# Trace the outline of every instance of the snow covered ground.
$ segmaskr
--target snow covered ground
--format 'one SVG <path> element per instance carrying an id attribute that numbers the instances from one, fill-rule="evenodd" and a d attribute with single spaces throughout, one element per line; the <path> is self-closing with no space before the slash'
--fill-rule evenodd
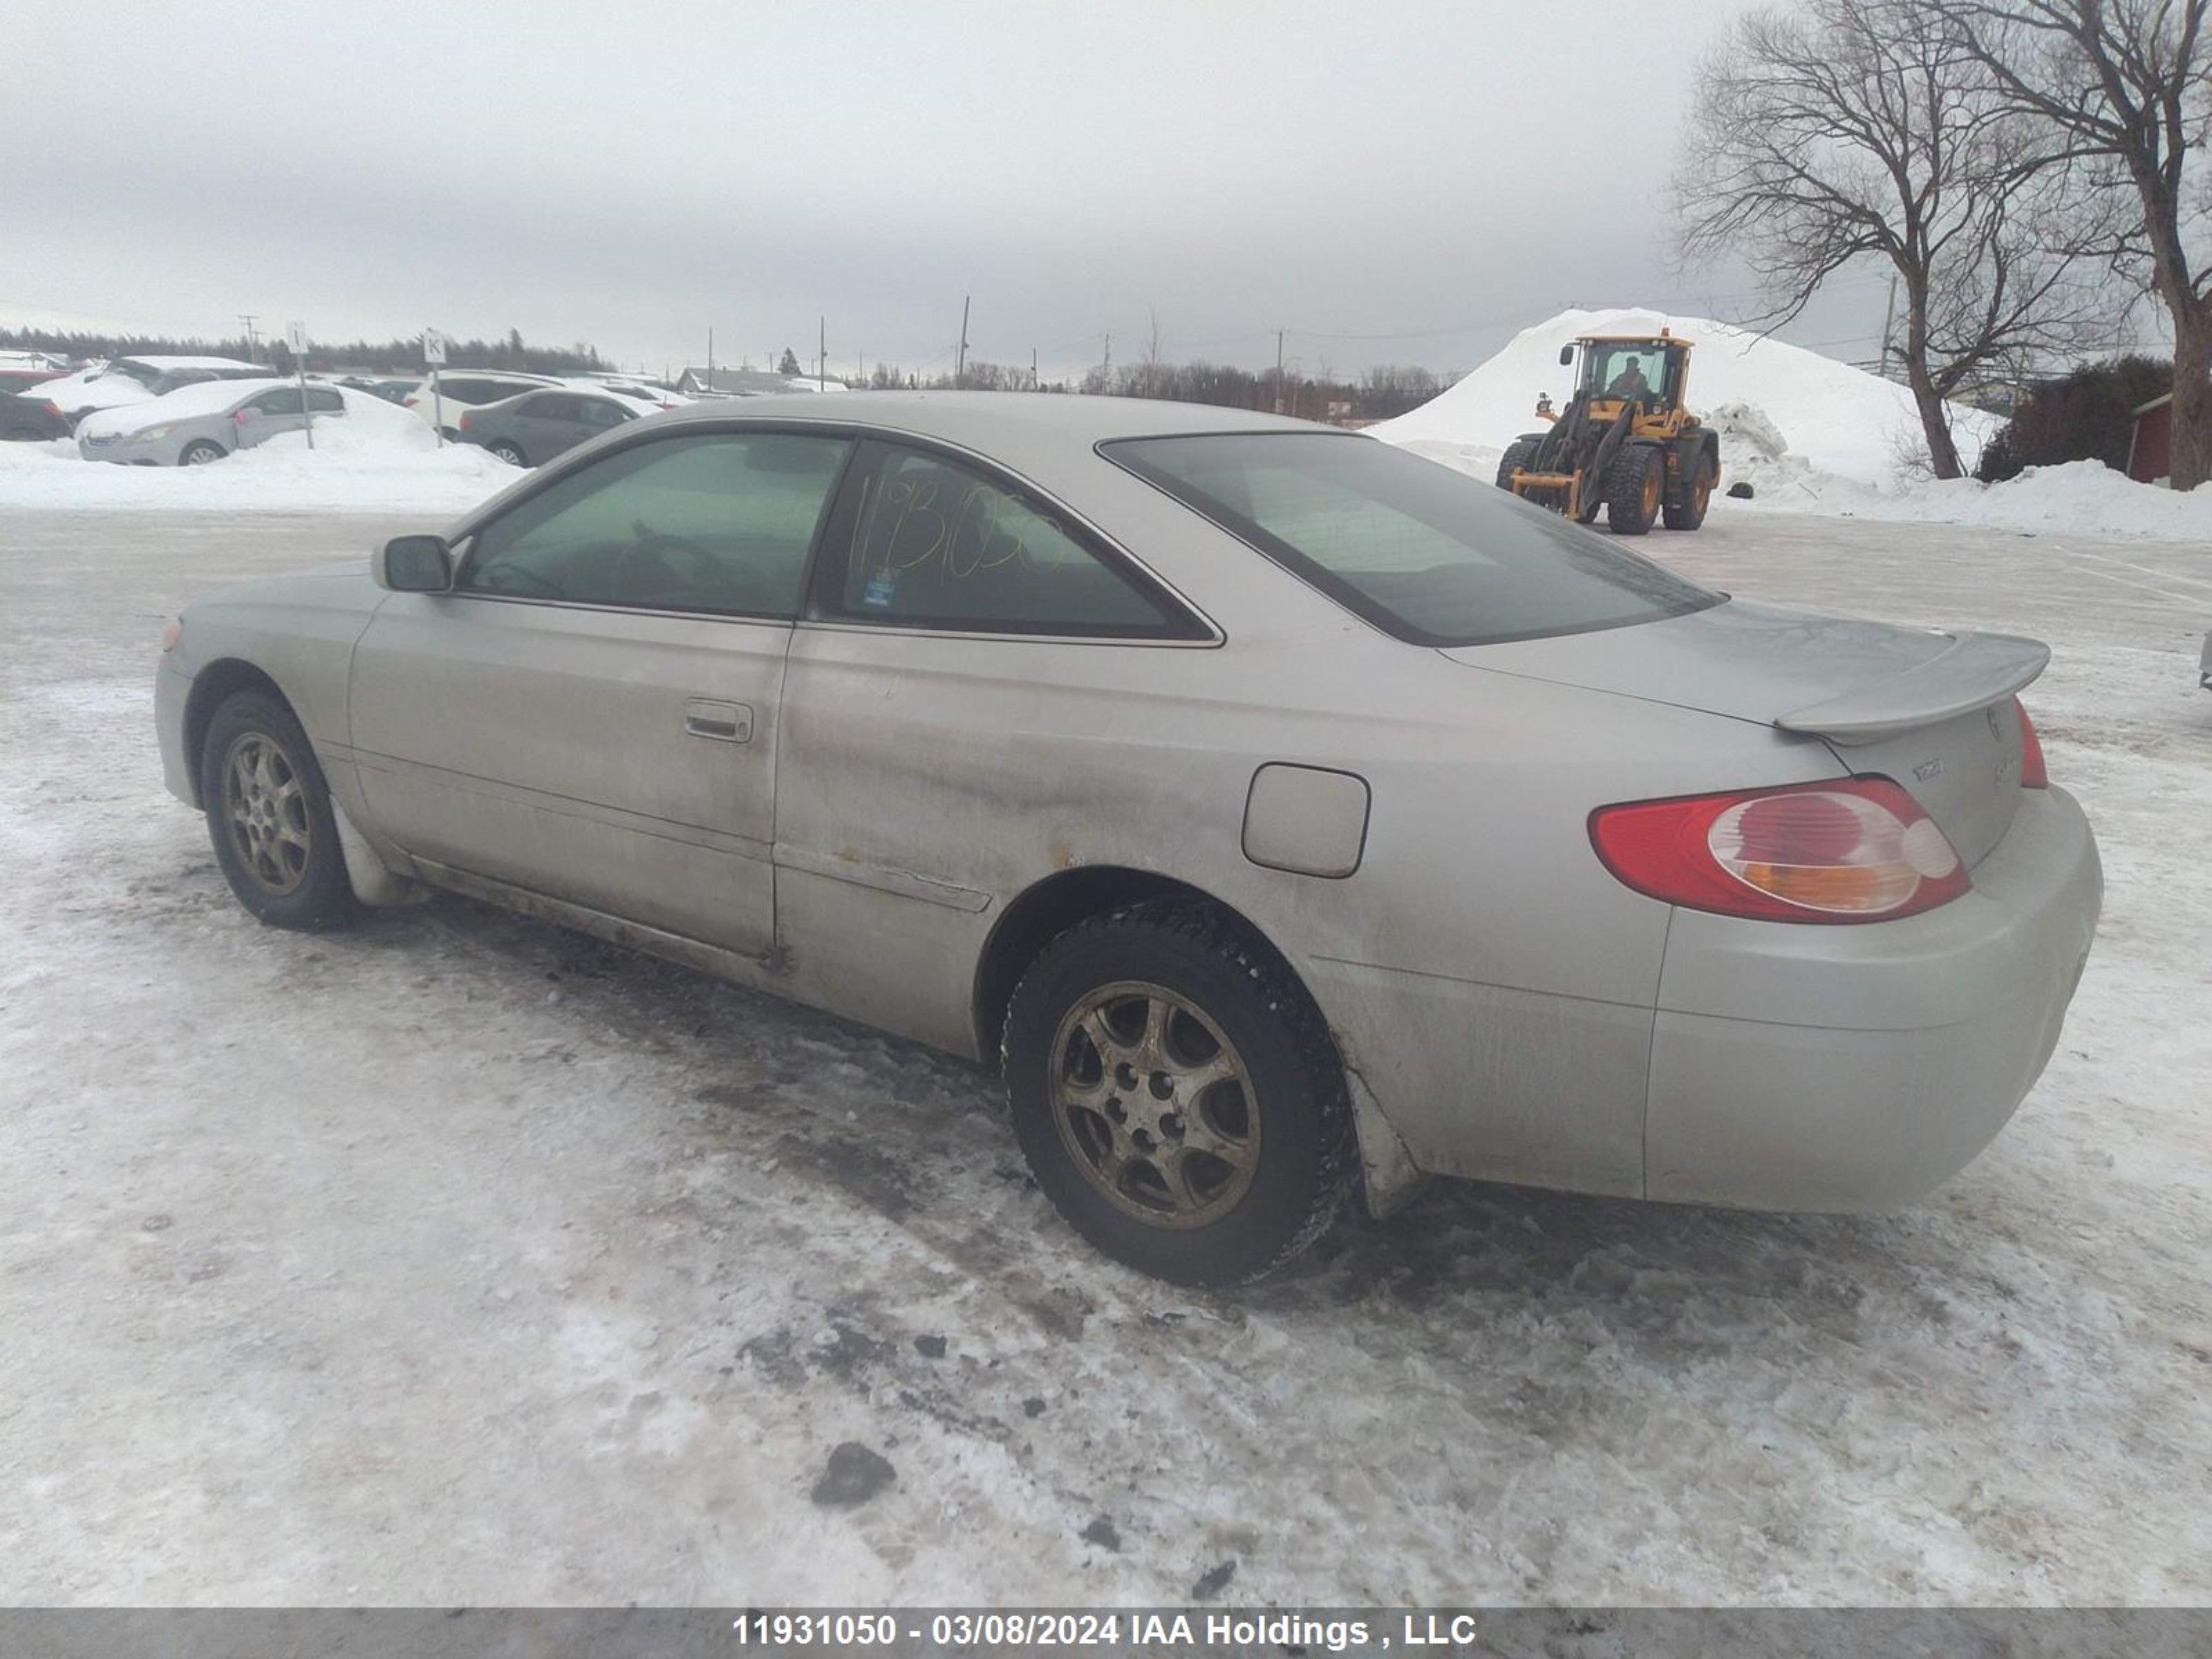
<path id="1" fill-rule="evenodd" d="M 1493 478 L 1505 444 L 1540 425 L 1530 415 L 1538 392 L 1549 392 L 1562 410 L 1571 394 L 1571 370 L 1558 364 L 1559 349 L 1583 333 L 1651 333 L 1663 325 L 1692 342 L 1687 403 L 1720 435 L 1724 485 L 1745 481 L 1756 490 L 1752 502 L 1728 501 L 1727 508 L 1950 523 L 2004 530 L 2072 532 L 2186 542 L 2212 542 L 2212 489 L 2185 495 L 2142 485 L 2092 461 L 2036 470 L 2000 485 L 1911 477 L 1904 460 L 1922 448 L 1917 416 L 1906 388 L 1814 352 L 1707 319 L 1633 310 L 1569 310 L 1523 331 L 1497 354 L 1425 405 L 1370 429 L 1376 435 L 1487 481 Z M 1970 465 L 2000 423 L 1995 416 L 1966 405 L 1954 405 L 1953 432 Z"/>
<path id="2" fill-rule="evenodd" d="M 362 556 L 412 518 L 10 511 L 0 517 L 0 1601 L 479 1603 L 1180 1601 L 1225 1565 L 1231 1602 L 2203 1602 L 2212 1599 L 2212 696 L 2194 687 L 2198 632 L 2212 624 L 2212 550 L 1741 513 L 1650 546 L 1705 580 L 1773 600 L 2042 635 L 2057 655 L 2031 696 L 2056 780 L 2081 794 L 2102 836 L 2111 890 L 2099 945 L 2051 1070 L 1993 1148 L 1929 1203 L 1884 1218 L 1794 1219 L 1446 1185 L 1389 1224 L 1348 1224 L 1279 1283 L 1214 1299 L 1120 1272 L 1073 1240 L 1029 1184 L 988 1085 L 957 1062 L 537 924 L 450 900 L 319 938 L 253 926 L 216 875 L 199 823 L 160 789 L 149 686 L 161 623 L 190 597 L 240 575 Z M 849 1510 L 809 1501 L 832 1447 L 851 1439 L 890 1460 L 896 1484 Z"/>

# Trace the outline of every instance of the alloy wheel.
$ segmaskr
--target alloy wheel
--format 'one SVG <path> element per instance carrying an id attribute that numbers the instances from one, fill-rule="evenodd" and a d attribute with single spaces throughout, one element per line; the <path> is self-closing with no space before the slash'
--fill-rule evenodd
<path id="1" fill-rule="evenodd" d="M 1053 1117 L 1064 1143 L 1088 1181 L 1123 1212 L 1156 1226 L 1181 1229 L 1208 1224 L 1237 1206 L 1258 1169 L 1261 1126 L 1257 1102 L 1244 1061 L 1212 1020 L 1190 1000 L 1155 983 L 1121 981 L 1099 988 L 1083 997 L 1062 1020 L 1054 1042 Z"/>
<path id="2" fill-rule="evenodd" d="M 303 782 L 284 750 L 265 733 L 247 731 L 234 739 L 224 758 L 222 808 L 232 846 L 240 866 L 255 884 L 273 896 L 289 895 L 305 879 L 312 850 L 312 827 Z"/>

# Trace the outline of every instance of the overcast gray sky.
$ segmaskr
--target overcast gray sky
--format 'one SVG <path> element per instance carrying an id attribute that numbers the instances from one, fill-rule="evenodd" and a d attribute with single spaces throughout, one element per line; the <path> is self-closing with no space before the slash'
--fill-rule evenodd
<path id="1" fill-rule="evenodd" d="M 321 338 L 446 331 L 592 343 L 653 370 L 702 357 L 710 324 L 723 362 L 813 344 L 826 314 L 831 366 L 950 364 L 963 294 L 973 294 L 972 356 L 1066 368 L 1135 354 L 1156 311 L 1166 356 L 1264 363 L 1279 325 L 1307 373 L 1395 361 L 1468 368 L 1520 327 L 1574 301 L 1733 315 L 1749 305 L 1740 272 L 1672 274 L 1666 201 L 1689 58 L 1741 5 L 1660 8 L 1615 0 L 1308 5 L 1236 1 L 856 4 L 481 0 L 268 1 L 11 0 L 10 157 L 0 173 L 0 322 L 70 321 L 221 335 L 252 310 L 267 330 L 298 316 Z M 1871 354 L 1881 280 L 1858 276 L 1791 333 L 1846 357 Z"/>

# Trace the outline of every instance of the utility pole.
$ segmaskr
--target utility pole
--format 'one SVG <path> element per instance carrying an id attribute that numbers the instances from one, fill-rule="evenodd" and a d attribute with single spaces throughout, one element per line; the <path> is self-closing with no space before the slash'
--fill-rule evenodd
<path id="1" fill-rule="evenodd" d="M 1274 413 L 1280 415 L 1285 412 L 1284 384 L 1284 341 L 1285 331 L 1279 328 L 1276 331 L 1278 338 L 1277 374 L 1275 385 Z"/>
<path id="2" fill-rule="evenodd" d="M 956 389 L 964 386 L 964 361 L 969 344 L 968 336 L 970 307 L 972 296 L 963 296 L 963 320 L 956 357 Z"/>
<path id="3" fill-rule="evenodd" d="M 240 318 L 245 328 L 247 344 L 247 356 L 250 362 L 258 362 L 258 339 L 255 327 L 257 313 L 240 313 Z"/>
<path id="4" fill-rule="evenodd" d="M 708 384 L 706 389 L 711 392 L 714 389 L 714 328 L 709 326 L 706 364 Z"/>
<path id="5" fill-rule="evenodd" d="M 1110 331 L 1104 336 L 1104 353 L 1102 368 L 1102 376 L 1106 382 L 1106 388 L 1110 393 L 1111 388 L 1111 339 Z"/>
<path id="6" fill-rule="evenodd" d="M 818 320 L 817 357 L 817 391 L 826 389 L 826 317 L 820 317 Z"/>
<path id="7" fill-rule="evenodd" d="M 1039 389 L 1037 350 L 1033 345 L 1032 353 L 1032 380 L 1031 388 L 1033 392 Z"/>
<path id="8" fill-rule="evenodd" d="M 1898 280 L 1898 274 L 1893 268 L 1890 278 L 1882 336 L 1880 374 L 1883 379 L 1888 378 L 1891 331 L 1893 325 Z"/>

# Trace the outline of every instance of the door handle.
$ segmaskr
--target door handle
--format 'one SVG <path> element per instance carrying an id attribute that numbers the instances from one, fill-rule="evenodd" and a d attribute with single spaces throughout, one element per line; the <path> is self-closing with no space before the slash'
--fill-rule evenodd
<path id="1" fill-rule="evenodd" d="M 731 702 L 694 699 L 687 701 L 684 707 L 684 730 L 691 736 L 720 741 L 741 744 L 749 742 L 752 734 L 753 712 L 750 706 Z"/>

